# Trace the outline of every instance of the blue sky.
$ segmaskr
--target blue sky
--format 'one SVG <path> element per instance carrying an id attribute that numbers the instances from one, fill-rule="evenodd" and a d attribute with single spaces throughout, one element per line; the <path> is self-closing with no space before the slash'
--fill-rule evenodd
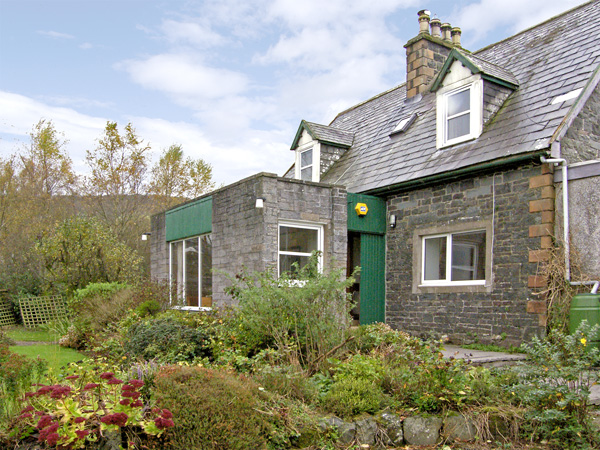
<path id="1" fill-rule="evenodd" d="M 181 144 L 186 155 L 201 158 L 213 165 L 215 182 L 227 184 L 260 171 L 283 173 L 294 161 L 289 148 L 301 119 L 328 124 L 340 111 L 405 81 L 405 42 L 418 34 L 417 10 L 427 9 L 442 20 L 462 29 L 462 45 L 472 51 L 509 36 L 584 2 L 576 0 L 460 0 L 456 1 L 368 0 L 0 0 L 0 158 L 20 152 L 27 143 L 32 126 L 42 118 L 51 120 L 68 141 L 67 148 L 77 171 L 85 175 L 85 151 L 94 149 L 107 120 L 118 122 L 121 127 L 130 122 L 151 146 L 154 159 L 170 144 Z"/>

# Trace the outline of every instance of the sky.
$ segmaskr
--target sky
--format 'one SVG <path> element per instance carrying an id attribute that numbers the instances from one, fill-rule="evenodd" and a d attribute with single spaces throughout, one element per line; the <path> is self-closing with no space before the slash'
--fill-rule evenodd
<path id="1" fill-rule="evenodd" d="M 50 120 L 67 141 L 66 148 L 78 173 L 86 175 L 85 152 L 94 150 L 107 122 L 117 122 L 121 130 L 129 122 L 151 148 L 153 162 L 172 144 L 180 144 L 186 156 L 203 159 L 213 166 L 213 179 L 220 186 L 260 172 L 284 173 L 294 161 L 290 147 L 302 119 L 328 125 L 339 112 L 406 81 L 405 43 L 418 33 L 417 11 L 427 9 L 442 21 L 462 28 L 462 46 L 471 52 L 507 37 L 580 4 L 581 0 L 133 0 L 0 0 L 0 159 L 22 152 L 30 141 L 29 133 L 40 119 Z"/>

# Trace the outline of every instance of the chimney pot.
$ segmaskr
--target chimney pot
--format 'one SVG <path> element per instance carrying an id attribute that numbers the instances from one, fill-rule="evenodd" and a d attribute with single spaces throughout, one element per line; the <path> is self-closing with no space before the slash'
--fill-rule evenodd
<path id="1" fill-rule="evenodd" d="M 451 31 L 452 27 L 450 23 L 443 23 L 441 26 L 442 35 L 442 39 L 446 41 L 451 41 Z"/>
<path id="2" fill-rule="evenodd" d="M 441 36 L 441 23 L 440 19 L 436 18 L 435 18 L 430 21 L 431 32 L 431 36 L 440 38 Z"/>
<path id="3" fill-rule="evenodd" d="M 430 12 L 427 10 L 422 10 L 418 12 L 418 16 L 419 26 L 420 28 L 419 33 L 424 33 L 429 34 L 429 30 Z"/>
<path id="4" fill-rule="evenodd" d="M 455 45 L 460 46 L 461 44 L 461 29 L 458 27 L 454 27 L 451 31 L 452 42 L 454 46 Z"/>

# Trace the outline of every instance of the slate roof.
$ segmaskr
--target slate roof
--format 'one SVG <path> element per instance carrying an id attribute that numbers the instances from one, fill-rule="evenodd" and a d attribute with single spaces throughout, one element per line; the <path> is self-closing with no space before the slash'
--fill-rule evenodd
<path id="1" fill-rule="evenodd" d="M 323 143 L 329 144 L 344 148 L 348 148 L 352 145 L 354 138 L 354 133 L 352 132 L 333 127 L 305 121 L 303 120 L 301 123 L 297 133 L 292 144 L 291 149 L 292 150 L 296 149 L 302 132 L 305 129 L 313 139 Z"/>
<path id="2" fill-rule="evenodd" d="M 600 27 L 600 0 L 594 0 L 507 39 L 468 55 L 472 62 L 485 71 L 504 77 L 510 74 L 516 78 L 519 87 L 509 97 L 493 119 L 486 124 L 480 137 L 475 140 L 443 149 L 436 149 L 436 123 L 435 92 L 418 95 L 405 102 L 406 90 L 403 84 L 339 114 L 328 127 L 354 133 L 354 143 L 323 177 L 321 181 L 345 185 L 350 192 L 378 192 L 428 180 L 450 172 L 454 173 L 482 164 L 528 154 L 548 148 L 569 112 L 577 102 L 577 98 L 553 104 L 554 97 L 597 83 L 598 76 L 593 76 L 600 64 L 600 45 L 597 31 Z M 398 122 L 414 113 L 418 117 L 406 132 L 390 136 Z"/>

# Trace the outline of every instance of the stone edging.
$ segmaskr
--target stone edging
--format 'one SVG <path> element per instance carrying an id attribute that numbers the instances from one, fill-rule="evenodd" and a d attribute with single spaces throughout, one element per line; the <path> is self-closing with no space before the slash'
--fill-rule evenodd
<path id="1" fill-rule="evenodd" d="M 406 417 L 391 413 L 383 413 L 375 417 L 365 417 L 353 422 L 346 422 L 336 416 L 323 419 L 319 422 L 319 430 L 324 432 L 330 429 L 335 429 L 339 436 L 338 442 L 345 445 L 353 443 L 372 445 L 381 444 L 388 446 L 397 446 L 406 444 L 420 446 L 429 446 L 436 445 L 443 439 L 449 442 L 458 441 L 468 442 L 477 439 L 477 431 L 475 425 L 460 413 L 450 413 L 444 417 L 418 415 Z"/>

